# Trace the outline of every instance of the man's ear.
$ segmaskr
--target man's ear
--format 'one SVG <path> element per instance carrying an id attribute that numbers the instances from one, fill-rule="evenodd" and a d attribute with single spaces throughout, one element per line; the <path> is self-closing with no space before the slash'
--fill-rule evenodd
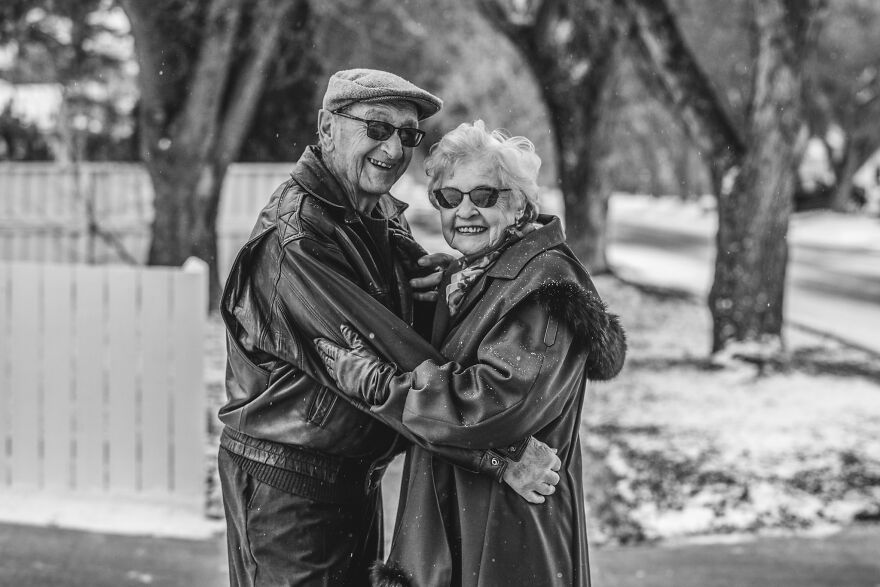
<path id="1" fill-rule="evenodd" d="M 320 109 L 318 115 L 318 129 L 317 133 L 318 137 L 318 143 L 323 151 L 327 152 L 331 151 L 333 147 L 332 132 L 332 120 L 333 116 L 331 112 L 324 109 Z"/>

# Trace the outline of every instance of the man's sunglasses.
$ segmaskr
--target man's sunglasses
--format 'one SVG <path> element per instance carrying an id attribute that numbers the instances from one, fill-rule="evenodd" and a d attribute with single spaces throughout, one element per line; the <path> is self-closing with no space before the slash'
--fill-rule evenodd
<path id="1" fill-rule="evenodd" d="M 367 120 L 339 111 L 332 111 L 333 114 L 365 123 L 367 136 L 371 139 L 379 141 L 384 141 L 391 137 L 396 130 L 399 136 L 401 144 L 406 147 L 415 147 L 419 145 L 426 132 L 415 128 L 407 127 L 396 127 L 386 122 L 374 120 Z"/>
<path id="2" fill-rule="evenodd" d="M 433 190 L 432 193 L 438 205 L 444 208 L 451 209 L 460 205 L 465 195 L 469 196 L 472 203 L 476 206 L 482 208 L 488 208 L 494 206 L 497 202 L 501 192 L 512 191 L 511 188 L 498 188 L 481 186 L 473 189 L 468 192 L 464 192 L 452 187 L 446 187 Z"/>

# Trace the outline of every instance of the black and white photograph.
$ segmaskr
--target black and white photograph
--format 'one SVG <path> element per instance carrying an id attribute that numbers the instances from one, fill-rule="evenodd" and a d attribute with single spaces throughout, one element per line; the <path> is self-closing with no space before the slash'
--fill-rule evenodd
<path id="1" fill-rule="evenodd" d="M 880 587 L 880 2 L 873 0 L 4 0 L 0 8 L 0 586 L 34 587 Z"/>

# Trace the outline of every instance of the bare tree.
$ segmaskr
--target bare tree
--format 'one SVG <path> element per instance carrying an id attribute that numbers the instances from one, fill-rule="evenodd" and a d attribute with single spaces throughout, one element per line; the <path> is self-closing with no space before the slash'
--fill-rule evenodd
<path id="1" fill-rule="evenodd" d="M 120 0 L 131 23 L 139 69 L 141 152 L 155 190 L 155 214 L 148 264 L 179 265 L 190 255 L 204 259 L 210 265 L 211 307 L 215 305 L 220 286 L 217 265 L 216 221 L 223 178 L 230 163 L 234 161 L 253 119 L 276 60 L 283 35 L 309 36 L 307 0 L 203 0 L 195 3 L 178 0 Z"/>
<path id="2" fill-rule="evenodd" d="M 691 50 L 687 47 L 665 0 L 627 0 L 624 6 L 632 18 L 630 35 L 667 103 L 680 114 L 687 128 L 709 158 L 717 183 L 719 223 L 715 277 L 708 301 L 713 319 L 712 351 L 771 355 L 782 348 L 783 305 L 788 252 L 786 239 L 794 185 L 794 169 L 804 145 L 803 80 L 805 61 L 815 43 L 816 24 L 824 6 L 824 0 L 751 0 L 754 58 L 751 92 L 743 132 L 734 126 Z"/>
<path id="3" fill-rule="evenodd" d="M 538 0 L 530 2 L 518 2 L 510 0 L 480 0 L 478 5 L 485 17 L 510 39 L 521 52 L 542 91 L 553 129 L 557 154 L 557 176 L 564 197 L 566 226 L 569 244 L 594 274 L 608 269 L 605 253 L 607 204 L 610 191 L 603 166 L 608 153 L 607 128 L 603 126 L 619 57 L 619 30 L 612 20 L 613 14 L 600 2 L 577 0 Z"/>

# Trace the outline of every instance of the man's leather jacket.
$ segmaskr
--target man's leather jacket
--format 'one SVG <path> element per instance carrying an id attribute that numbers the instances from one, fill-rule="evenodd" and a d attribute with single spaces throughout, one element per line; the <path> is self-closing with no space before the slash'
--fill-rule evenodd
<path id="1" fill-rule="evenodd" d="M 290 179 L 279 187 L 261 213 L 249 239 L 239 253 L 231 269 L 221 301 L 221 313 L 227 329 L 228 356 L 226 382 L 227 400 L 219 415 L 228 430 L 221 441 L 224 447 L 241 457 L 269 465 L 309 472 L 332 480 L 334 472 L 355 461 L 371 463 L 370 470 L 384 466 L 402 447 L 393 429 L 426 446 L 394 420 L 381 421 L 364 407 L 336 392 L 313 346 L 313 339 L 323 337 L 343 343 L 339 327 L 346 322 L 365 335 L 381 354 L 408 370 L 427 359 L 446 362 L 433 347 L 410 328 L 413 315 L 412 295 L 408 288 L 407 267 L 422 250 L 414 243 L 402 213 L 407 204 L 383 194 L 372 218 L 358 213 L 322 162 L 319 149 L 311 146 L 297 163 Z M 427 447 L 455 464 L 500 477 L 507 462 L 495 451 L 473 451 L 435 446 Z M 503 456 L 516 460 L 526 444 L 522 443 Z"/>

